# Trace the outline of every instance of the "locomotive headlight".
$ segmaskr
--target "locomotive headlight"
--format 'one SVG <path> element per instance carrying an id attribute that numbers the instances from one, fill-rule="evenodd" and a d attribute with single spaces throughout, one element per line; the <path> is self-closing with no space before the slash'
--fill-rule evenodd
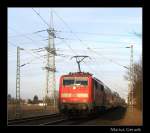
<path id="1" fill-rule="evenodd" d="M 64 100 L 63 98 L 62 102 L 66 102 L 65 98 Z"/>
<path id="2" fill-rule="evenodd" d="M 82 107 L 83 110 L 86 110 L 87 108 L 86 104 L 85 106 L 84 104 Z"/>
<path id="3" fill-rule="evenodd" d="M 73 89 L 76 89 L 76 86 L 73 86 Z"/>

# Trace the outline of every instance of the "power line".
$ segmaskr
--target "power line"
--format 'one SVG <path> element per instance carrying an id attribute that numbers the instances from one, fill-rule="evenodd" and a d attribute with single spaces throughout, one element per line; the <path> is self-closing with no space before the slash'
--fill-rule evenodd
<path id="1" fill-rule="evenodd" d="M 42 38 L 45 38 L 47 36 L 43 36 L 39 34 L 35 34 L 39 32 L 33 32 L 31 33 L 25 33 L 14 35 L 9 36 L 9 38 L 24 37 L 25 36 L 31 35 L 29 36 L 33 35 L 36 35 Z M 40 41 L 46 41 L 44 40 L 37 40 Z M 45 29 L 44 31 L 46 31 Z"/>
<path id="2" fill-rule="evenodd" d="M 56 13 L 57 12 L 53 10 L 53 11 L 56 15 L 66 26 L 66 28 L 67 26 L 69 30 L 70 28 L 70 32 L 79 40 L 81 44 L 83 44 L 82 40 L 75 34 L 67 23 Z"/>
<path id="3" fill-rule="evenodd" d="M 125 68 L 128 68 L 126 66 L 122 65 L 119 63 L 113 60 L 106 57 L 99 53 L 96 52 L 98 51 L 95 51 L 90 48 L 87 49 L 94 53 L 98 55 L 99 56 L 101 56 L 106 59 L 109 60 L 109 61 L 114 63 Z"/>
<path id="4" fill-rule="evenodd" d="M 71 48 L 71 49 L 73 52 L 75 51 Z M 89 65 L 87 66 L 90 68 L 91 68 Z M 83 62 L 85 63 L 84 60 Z M 112 63 L 112 60 L 111 61 Z M 118 63 L 117 64 L 118 66 Z M 119 63 L 119 65 L 120 65 L 120 64 Z M 121 66 L 122 66 L 122 65 L 121 64 Z M 124 67 L 124 66 L 123 65 L 123 67 Z"/>
<path id="5" fill-rule="evenodd" d="M 29 34 L 19 34 L 21 35 L 12 36 L 9 38 L 16 37 L 25 37 L 33 42 L 34 40 L 34 42 L 37 41 L 35 42 L 40 41 L 44 41 L 48 39 L 35 40 L 31 39 L 32 38 L 27 38 L 27 35 Z M 32 42 L 21 42 L 22 44 L 26 43 L 24 44 L 30 44 Z M 38 35 L 39 36 L 43 38 L 42 36 Z"/>
<path id="6" fill-rule="evenodd" d="M 54 11 L 54 12 L 59 19 L 69 28 L 71 33 L 79 40 L 81 44 L 83 44 L 82 40 L 75 34 L 67 23 Z M 128 68 L 116 62 L 112 61 L 112 59 L 107 59 L 110 61 L 115 63 L 116 64 L 125 68 Z M 88 47 L 87 50 L 90 50 Z M 111 41 L 111 43 L 112 43 L 112 42 Z M 116 42 L 115 41 L 115 43 L 116 43 Z M 85 46 L 85 45 L 84 44 L 84 46 Z"/>
<path id="7" fill-rule="evenodd" d="M 43 57 L 39 54 L 35 52 L 31 52 L 31 50 L 24 49 L 24 51 L 32 55 L 32 56 L 37 57 L 37 56 L 34 55 L 35 54 L 38 55 L 38 58 L 40 58 L 43 59 Z M 9 44 L 17 48 L 18 46 L 15 44 L 9 41 Z M 33 50 L 33 49 L 32 49 Z M 33 54 L 34 53 L 34 54 Z"/>
<path id="8" fill-rule="evenodd" d="M 106 50 L 109 49 L 113 50 L 120 49 L 124 49 L 126 47 L 111 47 L 107 48 L 109 47 L 103 48 L 105 47 L 101 48 L 103 47 L 100 48 L 100 47 L 96 48 L 91 48 L 93 49 L 97 51 L 97 50 L 106 49 Z M 65 48 L 58 48 L 58 49 L 63 51 L 64 50 L 69 50 Z M 88 50 L 86 49 L 74 49 L 79 51 L 82 50 Z"/>
<path id="9" fill-rule="evenodd" d="M 95 70 L 91 67 L 90 66 L 88 63 L 87 67 L 90 68 L 94 73 Z M 105 81 L 104 78 L 103 79 L 100 75 L 99 77 Z M 83 62 L 86 64 L 87 64 L 84 60 Z"/>
<path id="10" fill-rule="evenodd" d="M 131 43 L 117 41 L 100 41 L 96 40 L 98 41 L 94 40 L 86 40 L 82 39 L 82 41 L 91 42 L 105 43 L 116 43 L 114 44 L 119 43 L 129 44 Z M 71 40 L 76 40 L 78 39 L 70 38 L 65 38 L 55 37 L 58 39 Z M 47 40 L 49 39 L 45 39 L 43 40 Z"/>
<path id="11" fill-rule="evenodd" d="M 129 37 L 133 34 L 120 34 L 106 33 L 97 33 L 83 32 L 76 32 L 74 31 L 73 33 L 82 34 L 95 35 L 109 36 L 127 36 Z M 62 33 L 60 32 L 65 33 L 71 33 L 73 32 L 67 31 L 57 31 L 55 32 L 59 32 Z"/>
<path id="12" fill-rule="evenodd" d="M 94 73 L 95 70 L 91 67 L 90 66 L 88 63 L 87 67 L 90 68 Z M 105 81 L 104 77 L 103 77 L 99 75 L 97 76 L 100 77 L 105 83 Z M 112 83 L 116 86 L 118 86 L 119 89 L 121 87 L 119 86 L 118 85 L 119 84 L 114 83 Z M 100 70 L 98 71 L 102 73 L 102 75 L 106 75 L 101 71 Z M 86 64 L 87 64 L 84 60 L 83 62 Z M 116 90 L 113 86 L 113 89 L 115 89 L 115 92 Z M 110 80 L 109 80 L 110 82 L 112 81 Z M 107 80 L 108 82 L 108 79 Z"/>
<path id="13" fill-rule="evenodd" d="M 16 47 L 18 46 L 13 43 L 9 41 L 8 42 L 9 44 L 16 48 L 18 48 Z"/>
<path id="14" fill-rule="evenodd" d="M 93 72 L 96 71 L 94 70 L 89 66 L 91 65 L 87 65 L 89 68 L 93 70 Z M 73 50 L 73 53 L 74 51 L 71 47 L 71 50 Z M 84 61 L 83 62 L 86 64 Z M 102 79 L 104 80 L 103 77 Z M 115 85 L 117 86 L 116 83 Z M 100 75 L 100 77 L 101 77 L 101 76 Z"/>
<path id="15" fill-rule="evenodd" d="M 37 47 L 38 46 L 34 44 L 36 42 L 37 43 L 38 42 L 39 44 L 39 42 L 34 40 L 26 35 L 22 36 L 27 39 L 32 41 L 33 42 L 34 42 L 33 44 Z M 13 28 L 9 27 L 9 29 L 13 30 L 14 32 L 19 33 L 18 31 Z M 44 42 L 43 44 L 45 45 Z"/>
<path id="16" fill-rule="evenodd" d="M 109 61 L 114 62 L 116 64 L 120 66 L 123 66 L 125 69 L 126 67 L 120 64 L 120 63 L 114 62 L 112 59 L 109 59 L 107 58 Z M 67 27 L 69 27 L 70 30 L 70 28 L 67 23 L 60 16 L 58 16 L 65 23 L 65 25 L 67 25 Z M 59 39 L 65 39 L 65 38 L 59 38 Z M 71 29 L 71 33 L 73 33 Z M 86 49 L 91 50 L 89 48 Z M 80 40 L 81 43 L 81 40 L 77 37 Z M 56 12 L 55 13 L 57 15 Z M 72 47 L 71 50 L 72 50 Z M 115 42 L 116 43 L 116 42 Z M 98 54 L 99 55 L 99 54 Z M 104 56 L 103 57 L 104 57 Z M 106 58 L 106 57 L 105 57 Z"/>
<path id="17" fill-rule="evenodd" d="M 40 55 L 40 54 L 38 54 L 39 51 L 37 51 L 37 50 L 43 49 L 43 48 L 38 48 L 38 49 L 24 49 L 24 51 L 35 57 L 35 58 L 29 61 L 27 63 L 24 63 L 23 65 L 30 64 L 36 59 L 38 59 L 41 58 L 45 62 L 44 58 L 46 58 L 46 55 Z M 16 48 L 17 48 L 17 45 L 14 44 L 15 44 L 9 41 L 9 44 L 10 44 Z M 57 56 L 64 57 L 65 56 L 64 54 L 57 54 Z M 37 56 L 33 55 L 36 54 Z M 35 53 L 33 54 L 33 53 Z M 36 50 L 36 51 L 35 50 Z M 15 56 L 15 55 L 14 56 Z M 71 56 L 71 55 L 70 55 Z"/>
<path id="18" fill-rule="evenodd" d="M 40 18 L 49 28 L 49 25 L 39 13 L 33 8 L 32 9 Z"/>
<path id="19" fill-rule="evenodd" d="M 39 59 L 39 57 L 35 57 L 37 58 L 34 58 L 27 62 L 21 65 L 21 67 L 26 65 L 29 64 L 30 64 L 34 61 L 38 59 Z"/>
<path id="20" fill-rule="evenodd" d="M 63 41 L 68 47 L 71 51 L 77 55 L 76 51 L 64 40 Z"/>
<path id="21" fill-rule="evenodd" d="M 15 37 L 19 37 L 29 35 L 33 35 L 33 33 L 24 33 L 22 34 L 13 35 L 7 36 L 10 38 Z"/>
<path id="22" fill-rule="evenodd" d="M 34 42 L 34 40 L 29 37 L 28 38 L 25 34 L 25 36 L 22 36 Z M 34 51 L 32 52 L 36 54 L 41 58 L 42 56 L 38 53 L 37 53 Z M 8 42 L 15 47 L 17 47 L 15 44 Z M 11 29 L 16 32 L 19 32 L 13 29 L 13 28 L 9 27 Z M 29 54 L 34 55 L 30 52 L 29 52 L 30 50 L 29 51 L 25 50 L 26 52 L 31 53 Z"/>

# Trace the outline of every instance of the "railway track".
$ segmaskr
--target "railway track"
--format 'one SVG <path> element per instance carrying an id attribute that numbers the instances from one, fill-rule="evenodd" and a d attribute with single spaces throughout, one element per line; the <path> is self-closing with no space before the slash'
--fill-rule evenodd
<path id="1" fill-rule="evenodd" d="M 56 114 L 44 115 L 39 116 L 29 117 L 25 118 L 17 119 L 8 120 L 8 125 L 40 125 L 42 123 L 48 122 L 52 120 L 61 119 L 64 117 L 60 114 L 58 113 L 54 113 Z"/>
<path id="2" fill-rule="evenodd" d="M 19 119 L 10 120 L 8 121 L 8 125 L 40 125 L 38 126 L 54 125 L 81 125 L 88 122 L 89 121 L 99 118 L 101 118 L 103 116 L 108 117 L 111 113 L 112 112 L 116 112 L 117 110 L 118 109 L 114 109 L 112 110 L 108 110 L 108 111 L 93 115 L 91 115 L 87 117 L 83 117 L 68 118 L 64 116 L 59 113 L 48 115 L 46 115 L 31 117 Z M 111 117 L 112 119 L 112 116 Z"/>
<path id="3" fill-rule="evenodd" d="M 50 125 L 57 125 L 68 121 L 68 119 L 67 118 L 64 118 L 60 119 L 48 122 L 40 124 L 41 126 Z"/>
<path id="4" fill-rule="evenodd" d="M 65 118 L 53 121 L 52 121 L 45 123 L 40 124 L 42 125 L 79 125 L 88 121 L 92 120 L 96 118 L 95 116 L 90 116 L 92 117 L 78 118 L 72 118 L 74 119 Z"/>
<path id="5" fill-rule="evenodd" d="M 86 123 L 94 120 L 99 118 L 100 120 L 101 118 L 101 117 L 105 116 L 107 119 L 108 115 L 111 119 L 113 116 L 109 116 L 114 112 L 117 112 L 118 115 L 119 112 L 123 112 L 121 111 L 116 111 L 121 109 L 113 108 L 115 109 L 110 109 L 104 112 L 100 112 L 97 114 L 92 114 L 87 116 L 89 117 L 84 116 L 86 117 L 77 117 L 73 118 L 69 119 L 71 118 L 67 118 L 59 119 L 54 121 L 50 121 L 46 123 L 42 123 L 41 125 L 82 125 Z"/>
<path id="6" fill-rule="evenodd" d="M 52 115 L 47 115 L 37 116 L 25 118 L 19 119 L 8 120 L 8 125 L 37 125 L 41 126 L 52 125 L 78 125 L 83 122 L 87 122 L 85 121 L 93 119 L 91 117 L 87 119 L 88 118 L 82 119 L 70 119 L 63 116 L 59 114 L 50 114 Z"/>

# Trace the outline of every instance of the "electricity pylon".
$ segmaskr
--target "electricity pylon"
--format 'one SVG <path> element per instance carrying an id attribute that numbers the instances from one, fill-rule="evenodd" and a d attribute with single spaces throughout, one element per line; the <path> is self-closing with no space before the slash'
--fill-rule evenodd
<path id="1" fill-rule="evenodd" d="M 46 90 L 45 99 L 50 96 L 50 92 L 51 94 L 52 98 L 53 96 L 53 101 L 54 109 L 56 109 L 56 100 L 55 91 L 56 87 L 55 74 L 56 70 L 55 63 L 55 59 L 56 53 L 55 46 L 54 42 L 55 34 L 53 26 L 53 20 L 52 11 L 51 14 L 51 21 L 49 29 L 47 29 L 48 35 L 49 36 L 48 39 L 48 47 L 46 47 L 47 53 L 47 64 L 45 68 L 46 70 Z M 45 108 L 47 103 L 45 100 Z"/>

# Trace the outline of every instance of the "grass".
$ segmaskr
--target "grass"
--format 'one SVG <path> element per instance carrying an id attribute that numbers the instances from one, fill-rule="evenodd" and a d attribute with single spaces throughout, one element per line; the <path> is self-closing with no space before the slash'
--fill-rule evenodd
<path id="1" fill-rule="evenodd" d="M 21 112 L 20 110 L 21 114 L 20 116 L 23 117 L 28 117 L 32 116 L 41 115 L 53 113 L 58 112 L 58 108 L 55 112 L 55 110 L 53 106 L 47 106 L 46 110 L 43 106 L 35 105 L 28 105 L 24 104 L 26 105 L 21 105 Z M 8 104 L 8 119 L 14 119 L 16 117 L 15 114 L 16 110 L 16 106 L 15 104 L 13 105 Z"/>

